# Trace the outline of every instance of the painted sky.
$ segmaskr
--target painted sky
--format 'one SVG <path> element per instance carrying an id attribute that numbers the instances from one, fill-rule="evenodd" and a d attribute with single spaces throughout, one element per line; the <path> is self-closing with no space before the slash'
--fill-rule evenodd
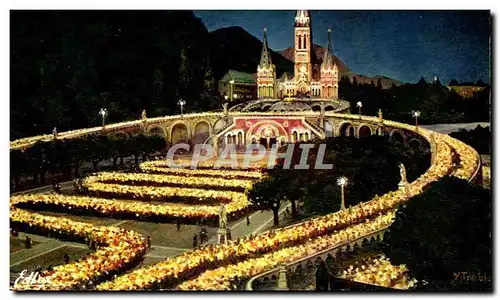
<path id="1" fill-rule="evenodd" d="M 452 78 L 461 81 L 476 81 L 480 79 L 490 83 L 490 11 L 317 11 L 311 11 L 312 19 L 313 42 L 320 45 L 326 45 L 327 37 L 327 28 L 331 27 L 335 54 L 341 58 L 354 72 L 370 76 L 383 75 L 406 82 L 416 82 L 422 76 L 429 80 L 438 75 L 442 82 L 447 84 Z M 293 45 L 294 23 L 295 11 L 264 10 L 260 11 L 194 11 L 200 17 L 210 31 L 223 27 L 240 26 L 261 40 L 263 27 L 267 27 L 269 46 L 274 50 L 281 50 Z"/>

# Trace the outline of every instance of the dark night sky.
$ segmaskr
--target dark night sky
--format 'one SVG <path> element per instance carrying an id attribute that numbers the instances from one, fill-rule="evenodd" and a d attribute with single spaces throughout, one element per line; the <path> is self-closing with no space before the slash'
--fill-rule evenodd
<path id="1" fill-rule="evenodd" d="M 312 17 L 313 43 L 326 46 L 327 28 L 331 25 L 334 51 L 354 72 L 370 76 L 383 75 L 406 82 L 416 82 L 422 76 L 430 81 L 436 74 L 445 85 L 452 79 L 460 81 L 476 81 L 480 79 L 488 83 L 490 82 L 490 52 L 489 48 L 490 28 L 490 11 L 317 11 L 311 11 Z M 295 11 L 217 11 L 194 11 L 200 17 L 210 31 L 223 27 L 240 26 L 261 40 L 263 27 L 267 27 L 269 45 L 274 50 L 281 50 L 293 45 L 294 21 Z"/>

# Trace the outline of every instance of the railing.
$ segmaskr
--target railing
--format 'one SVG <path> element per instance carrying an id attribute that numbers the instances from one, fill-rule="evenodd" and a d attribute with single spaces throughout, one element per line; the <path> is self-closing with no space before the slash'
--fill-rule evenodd
<path id="1" fill-rule="evenodd" d="M 325 134 L 323 129 L 322 129 L 318 126 L 309 121 L 310 120 L 304 119 L 307 124 L 313 128 L 317 135 L 321 138 L 325 138 L 326 135 Z"/>
<path id="2" fill-rule="evenodd" d="M 310 255 L 290 263 L 286 264 L 287 269 L 300 264 L 308 261 L 315 257 L 322 256 L 320 255 L 326 254 L 335 250 L 352 244 L 353 243 L 365 240 L 368 237 L 379 234 L 379 233 L 384 232 L 391 226 L 389 225 L 382 228 L 373 231 L 365 235 L 360 237 L 353 240 L 347 241 L 341 244 L 335 245 L 331 247 L 316 253 Z M 253 290 L 253 284 L 256 279 L 263 277 L 268 276 L 279 271 L 280 267 L 278 267 L 265 272 L 264 272 L 252 277 L 246 284 L 245 289 L 250 291 Z"/>

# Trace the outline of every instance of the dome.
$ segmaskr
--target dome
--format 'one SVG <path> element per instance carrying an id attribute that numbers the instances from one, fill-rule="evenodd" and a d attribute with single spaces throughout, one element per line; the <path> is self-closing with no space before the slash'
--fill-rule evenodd
<path id="1" fill-rule="evenodd" d="M 269 111 L 273 111 L 277 112 L 284 111 L 288 112 L 293 111 L 312 111 L 311 107 L 307 104 L 303 102 L 299 101 L 281 101 L 272 105 L 268 110 Z"/>

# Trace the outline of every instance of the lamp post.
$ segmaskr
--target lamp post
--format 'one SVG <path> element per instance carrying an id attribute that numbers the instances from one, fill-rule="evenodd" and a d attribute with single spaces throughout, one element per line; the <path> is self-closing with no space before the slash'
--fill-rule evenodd
<path id="1" fill-rule="evenodd" d="M 344 192 L 344 187 L 347 183 L 347 178 L 343 176 L 339 178 L 338 177 L 337 183 L 341 188 L 341 210 L 345 210 Z"/>
<path id="2" fill-rule="evenodd" d="M 102 117 L 102 125 L 104 128 L 105 124 L 105 118 L 107 114 L 107 109 L 103 108 L 101 108 L 99 112 L 99 113 Z"/>
<path id="3" fill-rule="evenodd" d="M 183 107 L 186 103 L 186 101 L 182 99 L 181 98 L 178 102 L 179 107 L 180 105 L 181 111 L 181 119 L 183 116 Z"/>
<path id="4" fill-rule="evenodd" d="M 418 127 L 418 118 L 421 114 L 420 111 L 416 110 L 417 111 L 413 111 L 412 114 L 415 119 L 415 126 Z"/>
<path id="5" fill-rule="evenodd" d="M 227 95 L 224 95 L 224 98 L 227 102 L 228 96 Z"/>
<path id="6" fill-rule="evenodd" d="M 362 102 L 360 101 L 358 101 L 356 105 L 357 106 L 359 110 L 358 109 L 359 115 L 360 120 L 361 118 L 361 114 Z"/>
<path id="7" fill-rule="evenodd" d="M 234 85 L 235 81 L 234 80 L 230 80 L 230 89 L 231 101 L 233 101 L 233 95 Z"/>
<path id="8" fill-rule="evenodd" d="M 233 98 L 236 99 L 238 98 L 236 97 L 238 97 L 236 93 L 234 93 Z"/>

